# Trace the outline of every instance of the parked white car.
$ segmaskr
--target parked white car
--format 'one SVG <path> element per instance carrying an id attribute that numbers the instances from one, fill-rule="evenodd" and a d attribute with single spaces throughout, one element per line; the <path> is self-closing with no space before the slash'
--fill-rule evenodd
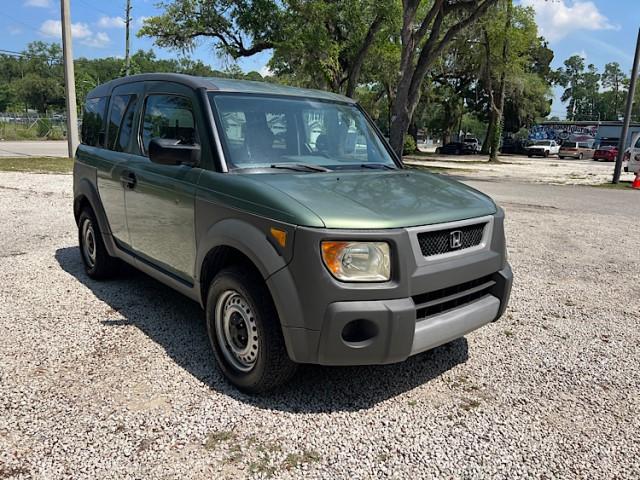
<path id="1" fill-rule="evenodd" d="M 534 144 L 527 148 L 527 153 L 528 157 L 537 156 L 549 157 L 551 155 L 559 155 L 560 145 L 556 141 L 552 140 L 537 140 Z"/>
<path id="2" fill-rule="evenodd" d="M 628 162 L 624 170 L 636 174 L 640 171 L 640 135 L 632 142 L 632 146 L 628 149 L 629 153 L 628 158 Z M 625 153 L 625 157 L 627 156 Z"/>

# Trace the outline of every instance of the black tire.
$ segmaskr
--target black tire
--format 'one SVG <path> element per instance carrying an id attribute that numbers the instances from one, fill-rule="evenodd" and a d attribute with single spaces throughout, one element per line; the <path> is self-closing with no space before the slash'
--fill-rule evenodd
<path id="1" fill-rule="evenodd" d="M 549 151 L 544 151 L 544 157 L 547 158 L 549 157 L 550 153 Z"/>
<path id="2" fill-rule="evenodd" d="M 209 287 L 206 306 L 206 320 L 208 333 L 218 366 L 227 379 L 239 389 L 249 393 L 262 393 L 282 385 L 291 379 L 297 369 L 297 364 L 291 361 L 287 353 L 278 315 L 269 292 L 262 278 L 253 271 L 243 268 L 231 267 L 221 271 L 214 279 Z M 247 319 L 242 318 L 239 323 L 246 327 L 240 331 L 250 334 L 253 329 L 257 335 L 247 340 L 246 344 L 237 348 L 245 348 L 251 340 L 257 347 L 257 353 L 252 358 L 250 351 L 243 360 L 235 356 L 232 347 L 225 337 L 223 316 L 216 322 L 217 311 L 232 310 L 236 304 L 241 310 L 229 314 L 233 323 L 233 314 L 240 315 L 248 306 Z M 233 302 L 240 298 L 245 304 Z M 240 297 L 230 296 L 229 291 Z M 237 365 L 243 366 L 246 370 L 241 370 Z"/>
<path id="3" fill-rule="evenodd" d="M 94 279 L 105 279 L 113 276 L 118 270 L 120 263 L 118 259 L 109 255 L 104 244 L 100 229 L 93 212 L 90 208 L 85 208 L 81 213 L 78 220 L 78 228 L 80 253 L 87 275 Z"/>
<path id="4" fill-rule="evenodd" d="M 532 154 L 528 154 L 526 155 L 530 158 L 532 158 Z"/>
<path id="5" fill-rule="evenodd" d="M 565 159 L 565 157 L 563 156 L 559 156 L 560 159 Z"/>
<path id="6" fill-rule="evenodd" d="M 578 157 L 579 160 L 582 160 L 584 155 L 582 154 L 584 153 L 580 153 Z"/>

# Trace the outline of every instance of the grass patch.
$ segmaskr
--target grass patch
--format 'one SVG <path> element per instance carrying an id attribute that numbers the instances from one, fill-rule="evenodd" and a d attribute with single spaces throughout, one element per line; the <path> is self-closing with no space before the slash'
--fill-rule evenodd
<path id="1" fill-rule="evenodd" d="M 302 454 L 294 453 L 289 453 L 284 460 L 283 465 L 285 469 L 290 470 L 295 468 L 300 465 L 308 463 L 317 462 L 321 460 L 321 455 L 314 451 L 309 450 L 305 450 Z"/>
<path id="2" fill-rule="evenodd" d="M 608 189 L 621 190 L 631 190 L 631 188 L 632 182 L 624 181 L 622 181 L 617 184 L 614 184 L 610 182 L 599 184 L 592 185 L 592 186 L 600 188 Z"/>
<path id="3" fill-rule="evenodd" d="M 223 431 L 211 432 L 207 437 L 204 445 L 207 450 L 213 450 L 221 443 L 233 440 L 237 437 L 236 434 L 230 431 Z"/>
<path id="4" fill-rule="evenodd" d="M 0 171 L 11 172 L 49 173 L 71 173 L 73 168 L 73 158 L 43 157 L 0 157 Z"/>
<path id="5" fill-rule="evenodd" d="M 479 407 L 480 406 L 480 402 L 476 400 L 472 399 L 467 399 L 461 404 L 461 408 L 466 411 L 470 411 L 471 410 Z"/>

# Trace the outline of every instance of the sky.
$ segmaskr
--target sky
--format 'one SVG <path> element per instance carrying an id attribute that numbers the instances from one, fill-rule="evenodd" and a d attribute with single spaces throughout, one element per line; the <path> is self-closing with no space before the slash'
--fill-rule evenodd
<path id="1" fill-rule="evenodd" d="M 555 54 L 553 66 L 558 67 L 571 55 L 578 54 L 584 56 L 587 64 L 592 63 L 601 71 L 607 62 L 618 62 L 626 72 L 630 72 L 638 28 L 640 24 L 640 0 L 515 0 L 519 4 L 533 7 L 536 11 L 536 17 L 541 33 L 548 41 Z M 75 57 L 124 56 L 124 16 L 125 0 L 70 0 Z M 0 43 L 0 50 L 22 51 L 33 40 L 60 41 L 60 13 L 59 0 L 0 0 L 3 10 L 0 20 L 0 31 L 5 32 Z M 144 18 L 159 13 L 155 6 L 158 0 L 132 0 L 132 12 L 134 31 L 139 28 Z M 222 69 L 230 64 L 230 59 L 217 58 L 210 45 L 204 41 L 190 56 L 200 59 L 216 68 Z M 237 63 L 245 71 L 267 72 L 266 66 L 270 53 L 264 52 L 256 56 L 241 60 Z M 177 53 L 155 47 L 152 40 L 147 38 L 138 38 L 134 35 L 132 41 L 132 50 L 153 48 L 160 58 L 174 58 Z M 552 109 L 552 115 L 564 116 L 566 112 L 559 100 L 555 100 Z M 554 91 L 557 99 L 562 92 L 557 87 Z"/>

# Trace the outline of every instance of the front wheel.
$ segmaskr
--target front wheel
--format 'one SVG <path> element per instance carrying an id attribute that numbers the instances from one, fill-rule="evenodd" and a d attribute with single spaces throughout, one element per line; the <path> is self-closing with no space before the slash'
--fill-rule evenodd
<path id="1" fill-rule="evenodd" d="M 239 267 L 233 267 L 220 272 L 211 283 L 207 297 L 206 316 L 208 334 L 219 368 L 228 380 L 241 390 L 251 393 L 261 393 L 277 387 L 287 382 L 296 371 L 297 365 L 289 359 L 276 310 L 270 295 L 263 280 L 255 273 Z"/>
<path id="2" fill-rule="evenodd" d="M 583 159 L 583 153 L 580 153 L 578 157 L 580 161 L 581 160 Z"/>

